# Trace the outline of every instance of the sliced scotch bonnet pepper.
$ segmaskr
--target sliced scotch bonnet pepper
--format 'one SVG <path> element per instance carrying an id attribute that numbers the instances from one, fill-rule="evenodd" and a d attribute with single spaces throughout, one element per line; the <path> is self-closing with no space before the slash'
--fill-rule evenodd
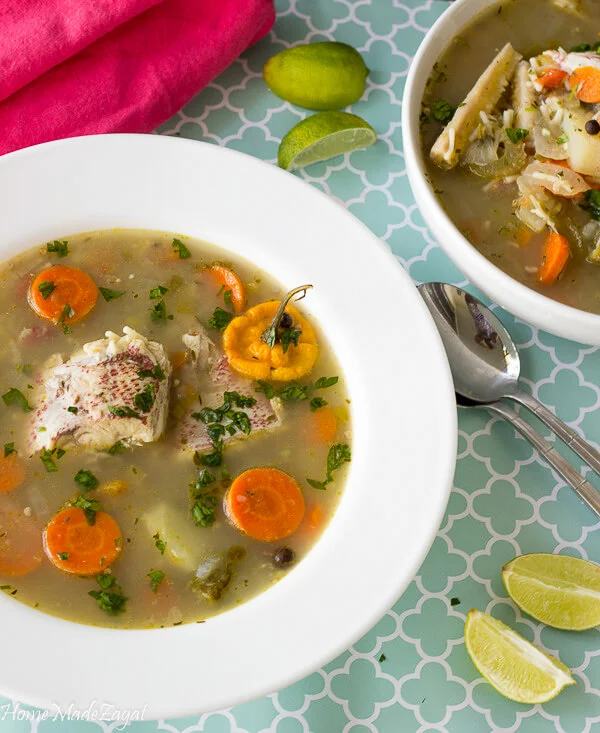
<path id="1" fill-rule="evenodd" d="M 242 315 L 235 318 L 228 325 L 223 336 L 223 345 L 231 368 L 243 377 L 254 380 L 290 381 L 304 376 L 310 372 L 319 356 L 319 349 L 314 331 L 309 322 L 292 306 L 288 305 L 285 310 L 291 317 L 294 323 L 291 327 L 301 331 L 297 344 L 288 342 L 286 350 L 280 341 L 271 346 L 263 340 L 263 335 L 270 327 L 280 305 L 280 301 L 267 301 L 249 309 Z"/>

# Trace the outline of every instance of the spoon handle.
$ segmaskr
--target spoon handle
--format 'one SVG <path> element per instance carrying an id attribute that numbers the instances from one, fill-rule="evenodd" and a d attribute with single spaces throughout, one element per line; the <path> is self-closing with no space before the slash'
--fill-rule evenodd
<path id="1" fill-rule="evenodd" d="M 531 411 L 597 473 L 600 474 L 600 453 L 572 429 L 556 416 L 537 400 L 526 392 L 519 390 L 518 392 L 506 396 L 521 404 Z"/>
<path id="2" fill-rule="evenodd" d="M 528 423 L 519 416 L 513 409 L 501 402 L 492 402 L 485 405 L 489 410 L 501 415 L 519 432 L 529 441 L 565 481 L 596 514 L 600 517 L 600 492 L 591 484 L 544 438 Z"/>

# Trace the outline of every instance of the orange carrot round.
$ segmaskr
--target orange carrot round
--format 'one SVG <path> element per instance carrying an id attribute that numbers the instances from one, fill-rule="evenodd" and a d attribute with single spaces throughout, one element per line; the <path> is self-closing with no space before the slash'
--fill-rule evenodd
<path id="1" fill-rule="evenodd" d="M 214 265 L 206 269 L 216 283 L 226 291 L 231 291 L 231 303 L 236 314 L 242 313 L 246 304 L 246 296 L 245 289 L 241 280 L 237 274 L 227 267 L 220 265 Z"/>
<path id="2" fill-rule="evenodd" d="M 332 443 L 337 430 L 337 419 L 334 410 L 328 406 L 324 406 L 308 414 L 308 426 L 307 433 L 311 442 L 320 443 Z"/>
<path id="3" fill-rule="evenodd" d="M 83 576 L 90 576 L 100 573 L 110 566 L 120 554 L 122 545 L 122 536 L 116 521 L 108 514 L 100 511 L 95 514 L 95 524 L 90 525 L 82 509 L 78 507 L 68 507 L 54 516 L 47 525 L 43 536 L 44 548 L 49 559 L 58 568 L 66 572 Z"/>
<path id="4" fill-rule="evenodd" d="M 33 517 L 25 515 L 22 509 L 5 497 L 0 503 L 0 574 L 11 576 L 20 576 L 32 572 L 40 566 L 43 558 L 43 553 L 40 528 L 37 521 Z"/>
<path id="5" fill-rule="evenodd" d="M 600 70 L 591 66 L 576 68 L 569 78 L 569 84 L 579 100 L 586 103 L 596 103 L 600 102 Z"/>
<path id="6" fill-rule="evenodd" d="M 19 487 L 23 482 L 25 478 L 25 469 L 24 464 L 14 452 L 6 456 L 0 454 L 0 493 L 8 493 Z"/>
<path id="7" fill-rule="evenodd" d="M 555 232 L 550 232 L 545 239 L 542 260 L 538 275 L 539 282 L 545 285 L 549 285 L 555 282 L 563 270 L 570 256 L 570 246 L 568 240 L 563 236 Z"/>
<path id="8" fill-rule="evenodd" d="M 537 78 L 537 82 L 547 89 L 551 89 L 556 88 L 561 85 L 568 75 L 566 72 L 556 68 L 547 70 Z"/>
<path id="9" fill-rule="evenodd" d="M 250 469 L 239 475 L 233 482 L 224 498 L 225 512 L 232 524 L 240 531 L 259 541 L 268 542 L 278 541 L 292 534 L 299 526 L 304 515 L 305 507 L 303 495 L 296 481 L 287 474 L 277 469 L 265 467 Z"/>
<path id="10" fill-rule="evenodd" d="M 56 323 L 60 322 L 66 324 L 75 323 L 83 318 L 92 310 L 96 303 L 98 295 L 98 289 L 91 277 L 86 273 L 78 268 L 62 265 L 56 265 L 42 271 L 35 277 L 30 286 L 28 297 L 30 306 L 38 316 Z"/>

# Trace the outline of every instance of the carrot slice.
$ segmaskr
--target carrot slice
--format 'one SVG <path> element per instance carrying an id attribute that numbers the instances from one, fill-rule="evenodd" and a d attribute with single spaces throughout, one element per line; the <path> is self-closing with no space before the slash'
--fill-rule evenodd
<path id="1" fill-rule="evenodd" d="M 571 89 L 575 90 L 575 94 L 579 100 L 585 103 L 595 103 L 600 102 L 600 70 L 594 67 L 588 66 L 575 69 L 569 78 L 569 82 Z"/>
<path id="2" fill-rule="evenodd" d="M 217 284 L 226 290 L 231 292 L 231 302 L 236 314 L 242 313 L 246 304 L 246 296 L 245 289 L 241 280 L 236 273 L 224 266 L 220 265 L 214 265 L 206 269 L 207 271 Z"/>
<path id="3" fill-rule="evenodd" d="M 122 540 L 121 532 L 115 520 L 105 512 L 100 511 L 96 513 L 94 525 L 90 525 L 82 509 L 78 507 L 68 507 L 54 516 L 47 525 L 43 536 L 44 548 L 49 559 L 56 567 L 68 573 L 86 576 L 94 575 L 108 568 L 117 558 L 121 552 Z"/>
<path id="4" fill-rule="evenodd" d="M 7 498 L 2 498 L 0 505 L 0 574 L 11 576 L 21 576 L 36 570 L 43 561 L 43 553 L 40 528 L 37 520 L 30 516 L 26 516 L 20 507 Z"/>
<path id="5" fill-rule="evenodd" d="M 37 315 L 55 323 L 59 322 L 67 324 L 75 323 L 86 316 L 95 305 L 98 295 L 98 290 L 92 278 L 86 273 L 78 268 L 61 265 L 56 265 L 42 271 L 34 278 L 29 289 L 28 299 L 31 307 Z M 68 305 L 73 312 L 72 316 L 64 312 Z"/>
<path id="6" fill-rule="evenodd" d="M 537 78 L 537 82 L 547 89 L 551 89 L 559 87 L 568 75 L 565 71 L 556 68 L 547 70 Z"/>
<path id="7" fill-rule="evenodd" d="M 250 469 L 242 473 L 234 480 L 225 497 L 225 511 L 229 519 L 237 529 L 255 539 L 264 542 L 272 542 L 285 538 L 294 532 L 301 523 L 305 510 L 304 498 L 296 481 L 286 473 L 274 468 L 265 467 Z"/>
<path id="8" fill-rule="evenodd" d="M 563 236 L 555 232 L 550 232 L 545 239 L 542 260 L 538 275 L 539 282 L 545 285 L 549 285 L 555 282 L 563 270 L 570 256 L 570 246 L 568 240 Z"/>
<path id="9" fill-rule="evenodd" d="M 311 442 L 322 443 L 332 443 L 337 430 L 337 419 L 334 410 L 328 406 L 324 406 L 308 414 L 308 435 Z"/>
<path id="10" fill-rule="evenodd" d="M 24 464 L 14 452 L 6 456 L 0 454 L 0 493 L 8 493 L 19 487 L 23 482 L 25 478 L 25 469 Z"/>

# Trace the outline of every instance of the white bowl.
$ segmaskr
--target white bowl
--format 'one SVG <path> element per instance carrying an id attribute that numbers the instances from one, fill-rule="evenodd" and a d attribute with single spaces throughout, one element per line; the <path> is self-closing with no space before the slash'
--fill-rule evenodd
<path id="1" fill-rule="evenodd" d="M 406 83 L 403 99 L 402 125 L 404 151 L 407 171 L 414 195 L 424 218 L 442 248 L 458 268 L 479 288 L 497 303 L 523 320 L 558 336 L 587 344 L 600 345 L 600 316 L 562 304 L 527 287 L 503 272 L 478 252 L 460 232 L 442 207 L 425 175 L 426 171 L 420 144 L 419 118 L 424 90 L 434 64 L 455 35 L 479 13 L 493 4 L 488 0 L 458 0 L 438 20 L 427 34 L 414 59 Z"/>
<path id="2" fill-rule="evenodd" d="M 0 592 L 0 626 L 3 630 L 0 693 L 47 708 L 86 710 L 93 701 L 129 710 L 143 710 L 146 718 L 177 716 L 228 706 L 271 692 L 306 675 L 345 649 L 380 618 L 407 586 L 433 540 L 447 501 L 455 463 L 456 413 L 450 373 L 437 331 L 416 289 L 385 246 L 356 219 L 317 190 L 285 172 L 243 154 L 208 144 L 157 136 L 116 135 L 72 139 L 35 147 L 0 158 L 0 259 L 4 259 L 35 244 L 81 231 L 117 227 L 147 228 L 177 232 L 212 241 L 246 257 L 290 287 L 306 281 L 316 285 L 306 302 L 326 332 L 345 372 L 352 403 L 353 459 L 341 504 L 327 531 L 310 554 L 282 581 L 252 601 L 206 622 L 158 630 L 113 630 L 70 623 L 35 610 Z"/>

